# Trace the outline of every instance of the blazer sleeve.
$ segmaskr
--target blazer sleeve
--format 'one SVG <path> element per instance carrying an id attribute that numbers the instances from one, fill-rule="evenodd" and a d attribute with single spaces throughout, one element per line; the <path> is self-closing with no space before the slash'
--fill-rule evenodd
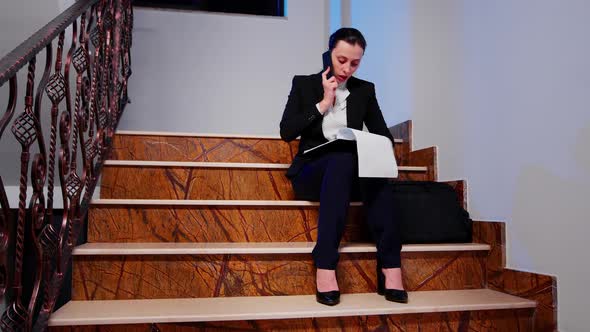
<path id="1" fill-rule="evenodd" d="M 294 76 L 291 89 L 280 124 L 280 134 L 282 139 L 288 142 L 293 140 L 300 136 L 304 130 L 308 127 L 315 121 L 322 118 L 322 114 L 318 110 L 314 103 L 305 99 L 302 93 L 302 85 L 304 77 L 298 76 Z"/>
<path id="2" fill-rule="evenodd" d="M 387 126 L 384 119 L 376 98 L 374 84 L 370 83 L 369 88 L 369 95 L 367 107 L 367 111 L 365 117 L 364 122 L 369 131 L 369 132 L 388 137 L 391 141 L 394 145 L 394 139 Z"/>

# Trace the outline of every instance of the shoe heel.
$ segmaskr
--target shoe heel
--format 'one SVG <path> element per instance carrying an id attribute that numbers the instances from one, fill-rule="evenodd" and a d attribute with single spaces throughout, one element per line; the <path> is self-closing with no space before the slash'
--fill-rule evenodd
<path id="1" fill-rule="evenodd" d="M 340 290 L 334 291 L 320 292 L 317 288 L 317 280 L 316 282 L 316 301 L 321 304 L 332 306 L 339 304 L 340 300 Z"/>
<path id="2" fill-rule="evenodd" d="M 400 303 L 408 303 L 408 294 L 405 290 L 391 289 L 385 289 L 385 276 L 380 267 L 377 267 L 377 291 L 379 295 L 384 295 L 386 300 L 388 301 Z"/>
<path id="3" fill-rule="evenodd" d="M 385 291 L 385 277 L 379 266 L 378 265 L 376 273 L 377 275 L 377 293 L 380 295 L 384 295 Z"/>

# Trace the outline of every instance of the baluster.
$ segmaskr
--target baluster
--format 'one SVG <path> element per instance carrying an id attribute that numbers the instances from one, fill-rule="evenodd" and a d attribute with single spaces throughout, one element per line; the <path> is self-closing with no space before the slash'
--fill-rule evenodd
<path id="1" fill-rule="evenodd" d="M 62 67 L 62 60 L 65 31 L 63 31 L 59 34 L 54 73 L 50 79 L 45 91 L 52 104 L 51 111 L 50 148 L 48 163 L 48 180 L 47 203 L 46 216 L 48 223 L 41 238 L 46 260 L 44 265 L 46 265 L 44 278 L 45 282 L 43 305 L 41 311 L 47 310 L 50 301 L 52 297 L 51 280 L 52 275 L 50 258 L 54 258 L 59 246 L 59 234 L 52 225 L 53 211 L 53 203 L 56 157 L 57 129 L 57 120 L 59 108 L 59 103 L 65 98 L 65 79 L 61 73 Z M 54 260 L 57 265 L 60 261 Z"/>
<path id="2" fill-rule="evenodd" d="M 10 208 L 8 199 L 2 179 L 0 174 L 0 297 L 4 297 L 6 291 L 9 284 L 7 266 L 7 251 L 9 243 L 8 224 L 12 220 L 12 216 L 10 212 Z M 9 87 L 9 99 L 6 112 L 0 121 L 0 141 L 5 130 L 13 116 L 16 107 L 17 93 L 17 77 L 15 75 L 10 78 Z"/>
<path id="3" fill-rule="evenodd" d="M 91 193 L 95 183 L 97 179 L 94 170 L 94 164 L 93 162 L 98 152 L 97 147 L 97 137 L 95 137 L 94 131 L 96 123 L 96 106 L 97 86 L 98 78 L 97 78 L 100 66 L 99 60 L 99 56 L 101 48 L 101 44 L 93 42 L 95 48 L 94 55 L 92 59 L 93 64 L 92 69 L 90 91 L 88 98 L 88 138 L 84 144 L 86 149 L 87 157 L 86 161 L 87 175 L 86 187 L 87 189 L 83 198 L 83 201 L 89 201 L 91 198 Z M 95 35 L 96 30 L 91 34 Z M 100 23 L 100 17 L 98 19 Z"/>
<path id="4" fill-rule="evenodd" d="M 67 131 L 66 137 L 61 136 L 62 147 L 60 150 L 62 155 L 59 160 L 60 164 L 60 180 L 64 202 L 64 219 L 59 233 L 60 245 L 59 243 L 58 259 L 62 262 L 65 258 L 62 253 L 68 246 L 68 238 L 65 234 L 69 234 L 69 230 L 71 226 L 71 215 L 69 211 L 71 204 L 68 191 L 68 180 L 70 173 L 70 162 L 71 158 L 70 147 L 70 142 L 71 120 L 73 115 L 71 103 L 70 75 L 70 71 L 73 57 L 76 50 L 77 31 L 77 21 L 72 22 L 71 44 L 66 59 L 64 69 L 66 96 L 65 95 L 66 107 L 66 111 L 62 114 L 60 122 L 60 135 Z M 65 158 L 63 166 L 61 163 L 63 158 Z M 57 267 L 61 272 L 61 265 Z M 66 145 L 65 149 L 62 144 Z"/>
<path id="5" fill-rule="evenodd" d="M 16 139 L 21 145 L 21 168 L 19 190 L 19 202 L 17 222 L 14 276 L 13 280 L 14 298 L 10 306 L 4 313 L 1 319 L 0 325 L 3 330 L 11 331 L 14 330 L 28 330 L 31 328 L 27 324 L 29 321 L 28 309 L 23 306 L 22 299 L 22 277 L 24 246 L 27 187 L 27 173 L 30 156 L 29 150 L 31 146 L 37 138 L 35 119 L 33 111 L 33 96 L 36 59 L 34 56 L 29 63 L 25 101 L 25 111 L 19 116 L 15 120 L 12 127 L 12 131 Z"/>
<path id="6" fill-rule="evenodd" d="M 131 71 L 130 53 L 133 13 L 130 0 L 80 0 L 45 28 L 15 50 L 14 65 L 7 63 L 6 58 L 0 59 L 0 86 L 9 81 L 10 94 L 6 111 L 0 121 L 0 140 L 9 122 L 16 140 L 21 144 L 21 153 L 18 212 L 13 221 L 3 180 L 0 175 L 0 295 L 11 289 L 10 305 L 0 319 L 0 331 L 46 331 L 48 321 L 55 304 L 87 211 L 103 163 L 111 147 L 113 135 L 127 100 L 127 86 Z M 17 97 L 17 72 L 28 63 L 24 111 L 13 120 Z M 61 189 L 64 211 L 59 230 L 53 226 L 56 171 Z M 42 126 L 42 104 L 44 92 L 51 102 L 49 140 L 45 140 Z M 33 283 L 23 284 L 24 251 L 34 253 Z M 43 75 L 35 88 L 36 57 L 43 47 L 46 51 L 46 63 Z M 14 271 L 7 272 L 7 250 L 15 247 Z M 72 41 L 64 60 L 64 43 L 67 25 L 71 25 Z M 76 91 L 70 89 L 70 72 L 72 64 L 76 72 Z M 8 222 L 16 223 L 15 237 L 8 234 Z M 34 192 L 27 201 L 28 175 Z M 53 64 L 53 40 L 57 43 L 56 57 Z M 33 155 L 31 149 L 35 143 L 39 151 Z M 65 109 L 59 109 L 65 98 Z"/>
<path id="7" fill-rule="evenodd" d="M 113 76 L 112 81 L 112 85 L 114 92 L 110 101 L 111 102 L 110 111 L 114 116 L 115 120 L 112 125 L 109 137 L 112 139 L 117 124 L 120 117 L 120 99 L 119 99 L 121 87 L 119 79 L 119 64 L 120 58 L 122 29 L 121 28 L 122 18 L 121 1 L 113 1 L 111 4 L 115 20 L 114 29 L 114 47 L 112 51 L 112 72 Z"/>
<path id="8" fill-rule="evenodd" d="M 130 57 L 129 51 L 132 43 L 132 37 L 131 33 L 132 23 L 132 6 L 128 5 L 124 11 L 123 17 L 124 21 L 121 39 L 121 45 L 122 49 L 121 52 L 122 74 L 123 77 L 122 82 L 122 87 L 121 91 L 123 102 L 126 103 L 128 102 L 127 88 L 128 82 L 128 78 L 131 76 Z"/>
<path id="9" fill-rule="evenodd" d="M 29 206 L 29 210 L 31 213 L 31 224 L 29 228 L 35 257 L 35 274 L 32 287 L 32 292 L 29 300 L 28 311 L 29 312 L 27 326 L 31 328 L 33 321 L 34 313 L 42 280 L 43 274 L 48 267 L 47 260 L 42 243 L 46 241 L 51 241 L 53 231 L 50 224 L 46 224 L 45 211 L 45 200 L 43 192 L 46 176 L 47 166 L 46 162 L 47 158 L 43 132 L 41 125 L 41 114 L 42 96 L 50 76 L 52 60 L 52 45 L 50 42 L 46 47 L 46 58 L 44 71 L 36 91 L 34 109 L 34 129 L 36 134 L 39 151 L 33 158 L 31 169 L 31 180 L 33 191 Z"/>
<path id="10" fill-rule="evenodd" d="M 46 89 L 46 93 L 52 103 L 51 114 L 50 150 L 49 157 L 49 168 L 47 200 L 47 214 L 52 216 L 53 212 L 54 180 L 55 174 L 55 158 L 57 138 L 57 121 L 59 109 L 59 105 L 64 98 L 66 93 L 65 88 L 66 83 L 64 77 L 61 73 L 62 65 L 62 57 L 65 34 L 64 30 L 59 36 L 55 66 L 55 70 Z"/>
<path id="11" fill-rule="evenodd" d="M 99 25 L 98 30 L 99 42 L 101 50 L 99 62 L 101 63 L 101 67 L 99 77 L 99 98 L 97 101 L 97 108 L 98 112 L 97 121 L 98 131 L 97 129 L 98 141 L 97 148 L 99 152 L 99 162 L 100 160 L 100 156 L 106 151 L 104 151 L 106 144 L 106 132 L 109 121 L 107 107 L 108 81 L 108 68 L 110 47 L 108 47 L 109 43 L 107 39 L 107 33 L 110 20 L 105 19 L 109 16 L 108 8 L 106 5 L 106 1 L 101 1 L 99 12 L 103 14 L 99 18 Z"/>
<path id="12" fill-rule="evenodd" d="M 83 140 L 83 136 L 82 132 L 83 126 L 83 117 L 81 113 L 81 102 L 83 74 L 88 64 L 87 53 L 84 47 L 84 43 L 85 19 L 86 13 L 81 15 L 80 41 L 80 45 L 74 53 L 73 58 L 73 64 L 76 71 L 76 90 L 74 102 L 74 111 L 71 118 L 73 122 L 71 136 L 72 141 L 70 166 L 69 175 L 66 181 L 67 191 L 70 202 L 70 211 L 71 217 L 68 238 L 68 246 L 74 246 L 76 241 L 76 236 L 80 221 L 80 196 L 84 183 L 84 171 L 81 179 L 78 174 L 77 165 L 78 142 Z M 81 148 L 82 158 L 84 158 L 84 149 L 82 143 Z"/>

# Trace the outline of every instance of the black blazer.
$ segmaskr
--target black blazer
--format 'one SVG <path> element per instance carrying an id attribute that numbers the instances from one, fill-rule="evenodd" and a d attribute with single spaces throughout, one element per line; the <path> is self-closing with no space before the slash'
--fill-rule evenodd
<path id="1" fill-rule="evenodd" d="M 280 134 L 282 139 L 288 142 L 301 136 L 298 152 L 286 174 L 288 178 L 294 178 L 304 164 L 312 159 L 303 155 L 303 151 L 328 141 L 323 134 L 322 127 L 323 115 L 316 109 L 316 104 L 323 99 L 323 90 L 321 73 L 305 76 L 294 76 L 292 86 L 280 125 Z M 393 142 L 393 138 L 387 127 L 376 99 L 374 84 L 351 76 L 347 82 L 347 88 L 350 93 L 347 99 L 347 127 L 355 129 L 362 130 L 364 122 L 370 132 L 376 134 L 388 137 Z"/>

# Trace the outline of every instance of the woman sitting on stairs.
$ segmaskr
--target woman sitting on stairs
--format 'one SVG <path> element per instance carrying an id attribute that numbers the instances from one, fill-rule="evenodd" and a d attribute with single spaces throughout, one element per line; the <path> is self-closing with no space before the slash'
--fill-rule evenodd
<path id="1" fill-rule="evenodd" d="M 320 201 L 317 241 L 312 253 L 316 269 L 316 300 L 322 304 L 335 305 L 339 303 L 340 295 L 335 271 L 339 258 L 338 250 L 351 200 L 360 197 L 366 210 L 367 221 L 377 246 L 377 270 L 378 292 L 390 301 L 405 303 L 409 300 L 403 288 L 400 257 L 401 245 L 397 226 L 393 217 L 392 192 L 387 189 L 387 179 L 375 178 L 358 178 L 356 154 L 354 149 L 320 150 L 311 156 L 303 155 L 304 151 L 333 139 L 339 128 L 346 127 L 362 130 L 363 122 L 371 133 L 387 136 L 393 142 L 393 138 L 386 125 L 377 102 L 373 84 L 352 76 L 358 68 L 365 51 L 366 42 L 360 31 L 352 28 L 342 28 L 331 35 L 328 45 L 333 66 L 320 73 L 307 76 L 295 76 L 280 125 L 280 132 L 283 140 L 290 141 L 300 136 L 299 150 L 287 172 L 287 176 L 291 181 L 297 199 Z M 333 75 L 328 77 L 330 70 Z"/>

